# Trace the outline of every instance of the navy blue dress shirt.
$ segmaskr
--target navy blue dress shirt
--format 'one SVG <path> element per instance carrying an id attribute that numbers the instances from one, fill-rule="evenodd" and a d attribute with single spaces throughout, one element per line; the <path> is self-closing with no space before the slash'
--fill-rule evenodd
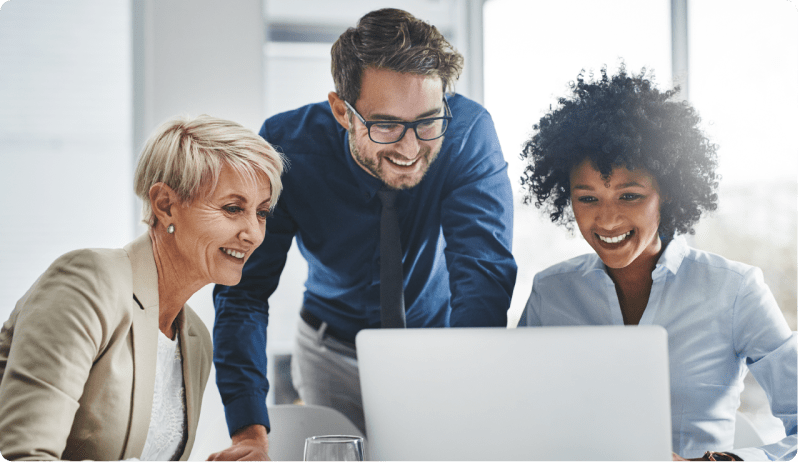
<path id="1" fill-rule="evenodd" d="M 267 119 L 259 134 L 285 154 L 290 164 L 282 179 L 284 190 L 267 225 L 265 240 L 245 265 L 241 282 L 236 286 L 215 286 L 214 358 L 216 374 L 230 432 L 251 424 L 269 425 L 265 402 L 268 386 L 266 375 L 266 335 L 268 319 L 268 299 L 277 286 L 293 237 L 309 266 L 303 308 L 328 324 L 328 331 L 352 343 L 358 330 L 379 327 L 379 238 L 381 205 L 376 193 L 383 183 L 356 164 L 350 153 L 346 132 L 334 118 L 327 102 L 308 105 Z M 513 199 L 507 168 L 490 115 L 482 106 L 457 94 L 448 98 L 453 119 L 445 135 L 440 152 L 419 185 L 399 192 L 396 203 L 401 230 L 407 327 L 505 326 L 517 270 L 511 251 Z"/>

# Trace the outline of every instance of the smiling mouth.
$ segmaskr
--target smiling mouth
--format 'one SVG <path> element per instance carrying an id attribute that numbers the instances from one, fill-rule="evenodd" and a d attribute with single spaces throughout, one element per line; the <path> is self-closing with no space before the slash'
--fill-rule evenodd
<path id="1" fill-rule="evenodd" d="M 390 161 L 392 163 L 398 166 L 404 167 L 408 167 L 413 165 L 419 160 L 420 156 L 415 159 L 411 161 L 401 161 L 397 159 L 390 157 L 386 157 L 386 159 Z"/>
<path id="2" fill-rule="evenodd" d="M 232 257 L 237 259 L 242 260 L 246 254 L 245 252 L 240 252 L 238 251 L 225 248 L 220 248 L 221 251 Z"/>
<path id="3" fill-rule="evenodd" d="M 615 237 L 605 237 L 598 234 L 595 235 L 603 242 L 610 244 L 616 244 L 621 242 L 625 240 L 633 234 L 633 230 Z"/>

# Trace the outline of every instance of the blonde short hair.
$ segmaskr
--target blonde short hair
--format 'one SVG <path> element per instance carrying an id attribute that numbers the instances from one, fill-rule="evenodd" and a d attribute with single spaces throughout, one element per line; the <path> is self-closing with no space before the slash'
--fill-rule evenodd
<path id="1" fill-rule="evenodd" d="M 194 117 L 178 116 L 162 124 L 148 139 L 139 159 L 134 180 L 135 193 L 143 201 L 142 221 L 153 227 L 157 223 L 149 197 L 149 190 L 156 183 L 163 182 L 176 192 L 182 203 L 188 204 L 201 195 L 207 194 L 215 188 L 223 165 L 230 166 L 246 180 L 256 182 L 260 174 L 265 174 L 271 185 L 271 208 L 275 205 L 282 189 L 281 175 L 284 168 L 284 157 L 260 136 L 235 122 L 204 115 Z"/>

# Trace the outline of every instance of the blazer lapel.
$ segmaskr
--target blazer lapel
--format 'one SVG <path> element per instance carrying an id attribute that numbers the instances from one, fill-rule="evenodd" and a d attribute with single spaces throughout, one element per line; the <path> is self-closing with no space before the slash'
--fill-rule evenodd
<path id="1" fill-rule="evenodd" d="M 198 420 L 198 408 L 202 398 L 196 378 L 202 369 L 201 358 L 197 353 L 201 350 L 200 340 L 193 326 L 188 320 L 186 314 L 189 305 L 185 305 L 177 317 L 181 345 L 183 377 L 185 389 L 185 397 L 187 412 L 187 439 L 185 448 L 192 448 Z M 189 454 L 185 451 L 181 460 L 185 460 Z"/>
<path id="2" fill-rule="evenodd" d="M 123 459 L 140 458 L 147 437 L 151 415 L 157 356 L 158 314 L 159 308 L 157 271 L 152 251 L 152 245 L 148 232 L 124 247 L 131 261 L 133 280 L 133 298 L 132 349 L 134 367 L 130 429 Z"/>

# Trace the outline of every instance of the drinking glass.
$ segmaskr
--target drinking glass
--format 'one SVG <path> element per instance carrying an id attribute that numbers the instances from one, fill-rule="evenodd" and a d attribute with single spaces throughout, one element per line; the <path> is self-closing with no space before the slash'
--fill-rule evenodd
<path id="1" fill-rule="evenodd" d="M 315 436 L 307 438 L 305 443 L 304 458 L 305 461 L 364 461 L 364 443 L 363 438 L 358 436 L 336 435 L 326 435 L 324 436 Z"/>

